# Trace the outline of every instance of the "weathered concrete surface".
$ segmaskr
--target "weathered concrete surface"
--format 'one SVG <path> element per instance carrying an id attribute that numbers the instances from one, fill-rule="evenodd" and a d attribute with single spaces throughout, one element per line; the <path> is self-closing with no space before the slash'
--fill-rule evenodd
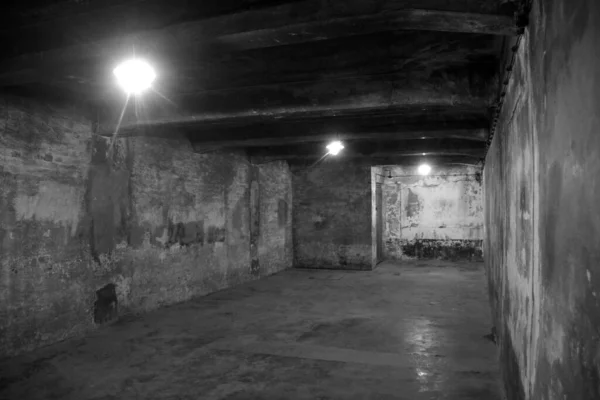
<path id="1" fill-rule="evenodd" d="M 383 204 L 384 222 L 383 231 L 385 258 L 395 260 L 409 258 L 480 259 L 483 235 L 483 213 L 482 188 L 477 174 L 481 171 L 475 167 L 434 167 L 430 175 L 425 177 L 418 175 L 415 167 L 385 166 L 379 168 L 383 186 Z"/>
<path id="2" fill-rule="evenodd" d="M 371 269 L 371 174 L 370 165 L 342 159 L 330 158 L 314 166 L 293 166 L 293 216 L 294 266 L 312 268 Z"/>
<path id="3" fill-rule="evenodd" d="M 600 172 L 600 40 L 600 2 L 593 0 L 534 1 L 530 24 L 519 50 L 516 64 L 502 113 L 500 126 L 486 160 L 485 172 L 486 224 L 485 254 L 490 280 L 490 295 L 499 336 L 500 351 L 506 392 L 509 399 L 600 399 L 600 343 L 597 336 L 600 331 L 600 255 L 600 215 L 597 210 L 600 199 L 600 187 L 597 183 Z"/>
<path id="4" fill-rule="evenodd" d="M 119 139 L 111 147 L 109 139 L 92 136 L 90 123 L 79 116 L 76 110 L 50 108 L 33 102 L 5 98 L 0 111 L 1 176 L 0 195 L 0 243 L 1 247 L 0 314 L 0 354 L 13 354 L 81 333 L 123 314 L 146 311 L 168 304 L 179 302 L 290 267 L 291 244 L 288 219 L 281 218 L 271 202 L 290 197 L 290 174 L 286 164 L 260 167 L 251 166 L 244 154 L 195 155 L 188 141 L 174 133 L 173 139 L 141 138 Z M 262 216 L 256 243 L 257 263 L 252 262 L 250 236 L 250 188 L 254 180 L 260 194 L 262 183 L 265 194 L 257 204 Z"/>
<path id="5" fill-rule="evenodd" d="M 495 346 L 482 337 L 489 332 L 489 307 L 485 300 L 485 279 L 481 263 L 418 262 L 400 265 L 384 263 L 377 270 L 368 272 L 291 270 L 232 289 L 146 314 L 137 319 L 118 322 L 81 339 L 67 341 L 0 363 L 0 398 L 81 400 L 92 399 L 313 399 L 499 400 L 498 368 L 495 359 Z"/>

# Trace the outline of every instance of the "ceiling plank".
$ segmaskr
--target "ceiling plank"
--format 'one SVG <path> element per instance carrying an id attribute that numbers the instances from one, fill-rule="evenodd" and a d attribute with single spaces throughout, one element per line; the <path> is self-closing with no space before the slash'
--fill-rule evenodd
<path id="1" fill-rule="evenodd" d="M 290 136 L 289 129 L 282 130 L 280 135 L 276 137 L 260 137 L 260 133 L 243 139 L 229 138 L 223 134 L 220 139 L 211 141 L 199 135 L 195 137 L 191 137 L 195 151 L 200 152 L 212 151 L 218 149 L 237 147 L 247 147 L 286 146 L 292 144 L 300 144 L 314 142 L 324 142 L 332 140 L 354 141 L 357 140 L 378 140 L 389 141 L 413 139 L 460 139 L 484 142 L 489 132 L 485 129 L 466 129 L 410 130 L 400 129 L 384 132 L 370 131 L 347 133 L 349 132 L 323 134 L 325 133 L 296 136 Z"/>
<path id="2" fill-rule="evenodd" d="M 431 32 L 401 31 L 362 36 L 302 45 L 261 49 L 244 52 L 235 52 L 209 59 L 192 57 L 184 51 L 173 50 L 172 54 L 153 63 L 158 73 L 158 78 L 155 85 L 160 91 L 182 93 L 201 90 L 210 90 L 264 84 L 326 80 L 365 75 L 387 74 L 409 70 L 417 70 L 425 74 L 440 74 L 452 69 L 486 71 L 491 75 L 496 71 L 497 60 L 495 54 L 493 37 L 482 35 L 470 35 L 467 41 L 463 34 L 451 33 L 441 36 Z M 92 92 L 96 97 L 114 88 L 114 78 L 109 67 L 101 63 L 87 62 L 64 63 L 60 68 L 45 72 L 42 66 L 13 73 L 0 74 L 0 86 L 11 86 L 65 79 L 78 82 L 84 87 L 88 82 L 97 86 Z"/>
<path id="3" fill-rule="evenodd" d="M 375 120 L 381 117 L 388 117 L 392 116 L 405 123 L 415 123 L 433 119 L 437 119 L 439 124 L 444 124 L 443 119 L 446 115 L 449 119 L 474 120 L 481 121 L 489 118 L 490 110 L 487 106 L 480 104 L 475 105 L 451 104 L 420 104 L 416 105 L 390 106 L 383 105 L 372 107 L 316 107 L 288 109 L 270 109 L 259 112 L 251 111 L 217 114 L 183 114 L 179 115 L 167 114 L 157 115 L 149 119 L 123 122 L 120 126 L 117 133 L 127 136 L 135 135 L 135 131 L 142 131 L 150 129 L 168 129 L 191 128 L 234 125 L 240 126 L 278 122 L 285 123 L 325 123 L 337 119 L 354 119 L 367 118 Z M 97 134 L 110 136 L 116 131 L 117 115 L 111 118 L 100 120 L 98 126 Z"/>
<path id="4" fill-rule="evenodd" d="M 390 157 L 427 157 L 434 158 L 438 156 L 459 156 L 469 158 L 479 159 L 485 156 L 483 152 L 471 149 L 467 150 L 453 149 L 441 149 L 439 150 L 433 150 L 424 153 L 422 152 L 406 150 L 392 151 L 385 151 L 369 154 L 359 154 L 355 153 L 347 154 L 343 154 L 344 158 L 353 159 L 368 159 Z M 322 157 L 327 153 L 324 151 L 314 154 L 253 154 L 252 157 L 260 157 L 265 160 L 279 160 L 283 159 L 288 160 L 307 160 L 318 159 Z"/>
<path id="5" fill-rule="evenodd" d="M 343 155 L 348 158 L 369 156 L 370 157 L 402 156 L 427 156 L 452 155 L 474 157 L 483 157 L 485 146 L 483 142 L 477 142 L 452 139 L 426 139 L 424 140 L 400 140 L 394 141 L 372 140 L 366 140 L 358 142 L 346 142 Z M 250 156 L 257 156 L 289 157 L 290 159 L 313 158 L 318 158 L 324 155 L 326 151 L 322 144 L 310 143 L 311 144 L 294 145 L 248 149 Z"/>
<path id="6" fill-rule="evenodd" d="M 435 76 L 424 75 L 419 71 L 407 71 L 399 73 L 358 76 L 316 81 L 261 85 L 238 88 L 203 91 L 176 96 L 169 96 L 171 100 L 187 111 L 194 113 L 204 113 L 243 112 L 249 110 L 255 113 L 265 112 L 276 113 L 268 110 L 304 109 L 325 107 L 330 108 L 351 107 L 391 107 L 410 104 L 471 104 L 490 104 L 491 100 L 486 84 L 489 77 L 482 74 L 462 75 L 441 73 Z"/>
<path id="7" fill-rule="evenodd" d="M 218 43 L 227 44 L 238 50 L 242 50 L 287 45 L 333 39 L 343 36 L 352 36 L 369 34 L 378 32 L 400 30 L 416 30 L 484 34 L 506 36 L 513 36 L 517 34 L 517 28 L 512 18 L 501 15 L 488 15 L 443 11 L 413 9 L 409 10 L 386 11 L 370 15 L 336 18 L 324 21 L 314 21 L 289 25 L 273 28 L 256 29 L 221 35 L 216 39 Z"/>
<path id="8" fill-rule="evenodd" d="M 323 19 L 323 12 L 317 8 L 306 7 L 310 12 L 300 18 L 303 22 L 297 22 L 297 2 L 284 5 L 173 25 L 162 29 L 151 30 L 116 38 L 86 43 L 21 55 L 0 63 L 0 72 L 5 75 L 36 67 L 45 69 L 58 68 L 66 63 L 95 59 L 111 63 L 130 55 L 135 48 L 135 54 L 158 58 L 176 48 L 186 47 L 190 53 L 206 54 L 207 47 L 222 51 L 243 50 L 327 40 L 341 37 L 396 30 L 419 30 L 474 33 L 498 35 L 516 35 L 516 28 L 512 18 L 501 15 L 486 15 L 443 11 L 421 10 L 416 9 L 385 11 L 368 15 L 355 15 Z"/>
<path id="9" fill-rule="evenodd" d="M 479 128 L 489 126 L 490 108 L 480 104 L 475 106 L 430 104 L 394 107 L 350 108 L 329 109 L 325 108 L 311 108 L 303 110 L 294 110 L 282 113 L 251 113 L 217 114 L 165 115 L 145 120 L 124 122 L 119 126 L 118 134 L 125 136 L 141 136 L 156 130 L 171 131 L 181 130 L 201 132 L 203 130 L 228 127 L 247 127 L 248 131 L 267 125 L 275 124 L 289 126 L 293 124 L 304 124 L 328 126 L 339 131 L 355 126 L 374 128 L 388 127 L 397 124 L 417 126 L 418 125 L 435 127 L 442 129 L 450 126 Z M 111 136 L 115 133 L 118 114 L 111 117 L 102 116 L 98 121 L 96 133 L 105 136 Z"/>
<path id="10" fill-rule="evenodd" d="M 404 73 L 346 78 L 335 80 L 268 85 L 200 92 L 176 96 L 145 96 L 133 113 L 133 106 L 124 114 L 121 131 L 134 130 L 138 127 L 150 126 L 245 122 L 250 123 L 264 121 L 316 119 L 360 113 L 385 114 L 392 111 L 401 114 L 414 113 L 429 120 L 440 106 L 460 112 L 464 109 L 485 112 L 491 103 L 491 97 L 485 84 L 485 76 L 438 74 L 434 77 L 408 71 Z M 113 133 L 122 110 L 119 105 L 99 121 L 103 127 L 100 134 Z"/>
<path id="11" fill-rule="evenodd" d="M 352 157 L 348 157 L 341 154 L 335 157 L 331 156 L 327 156 L 323 160 L 318 161 L 322 155 L 315 157 L 285 157 L 272 155 L 268 156 L 252 156 L 250 161 L 254 164 L 260 164 L 284 160 L 293 165 L 302 165 L 307 168 L 319 168 L 319 165 L 338 162 L 345 162 L 345 160 L 351 160 L 354 162 L 364 162 L 371 165 L 419 165 L 425 162 L 433 166 L 460 165 L 469 165 L 476 166 L 481 164 L 481 157 L 477 156 L 451 155 L 439 155 L 423 157 L 421 154 L 413 155 L 392 154 L 373 156 L 372 155 L 362 156 L 357 155 Z"/>

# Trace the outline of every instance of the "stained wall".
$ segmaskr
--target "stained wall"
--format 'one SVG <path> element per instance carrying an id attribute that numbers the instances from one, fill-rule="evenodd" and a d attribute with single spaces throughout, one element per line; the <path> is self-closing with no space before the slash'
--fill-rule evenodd
<path id="1" fill-rule="evenodd" d="M 202 295 L 291 267 L 291 210 L 282 204 L 291 203 L 291 179 L 288 164 L 280 163 L 253 166 L 244 153 L 194 154 L 188 140 L 174 132 L 171 139 L 137 137 L 113 141 L 93 135 L 91 122 L 80 109 L 64 105 L 50 105 L 14 97 L 3 97 L 0 107 L 0 355 L 10 355 L 79 334 L 129 313 L 142 312 Z"/>
<path id="2" fill-rule="evenodd" d="M 505 391 L 508 399 L 600 399 L 600 343 L 597 336 L 600 331 L 600 215 L 597 210 L 600 199 L 600 127 L 600 3 L 593 0 L 556 1 L 534 1 L 529 25 L 519 48 L 497 131 L 486 159 L 484 174 L 485 206 L 485 256 L 489 279 L 490 296 L 498 339 Z"/>
<path id="3" fill-rule="evenodd" d="M 480 169 L 476 167 L 443 167 L 434 165 L 430 175 L 422 176 L 418 174 L 416 167 L 388 166 L 380 166 L 383 197 L 383 224 L 384 258 L 395 260 L 415 258 L 465 259 L 478 260 L 482 259 L 483 215 L 482 190 Z"/>

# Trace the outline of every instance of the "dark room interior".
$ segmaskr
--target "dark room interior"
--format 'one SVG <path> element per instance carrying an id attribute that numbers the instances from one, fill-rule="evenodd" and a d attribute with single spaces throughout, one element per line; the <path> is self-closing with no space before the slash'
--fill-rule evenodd
<path id="1" fill-rule="evenodd" d="M 600 244 L 600 101 L 600 0 L 8 0 L 0 15 L 0 400 L 211 399 L 600 400 Z"/>

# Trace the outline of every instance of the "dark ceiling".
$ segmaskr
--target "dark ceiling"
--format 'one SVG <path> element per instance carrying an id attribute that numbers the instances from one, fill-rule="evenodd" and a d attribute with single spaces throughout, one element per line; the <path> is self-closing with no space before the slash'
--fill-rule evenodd
<path id="1" fill-rule="evenodd" d="M 244 147 L 254 156 L 291 160 L 319 158 L 324 152 L 324 143 L 333 138 L 343 139 L 347 146 L 346 157 L 370 159 L 379 163 L 402 163 L 427 157 L 439 163 L 476 164 L 484 154 L 487 131 L 498 91 L 503 50 L 517 34 L 514 2 L 510 0 L 319 0 L 292 1 L 260 0 L 60 0 L 52 1 L 33 0 L 3 3 L 0 38 L 3 50 L 0 65 L 0 85 L 7 91 L 50 94 L 83 102 L 96 110 L 98 134 L 113 135 L 125 97 L 112 78 L 112 70 L 120 60 L 141 55 L 155 66 L 159 76 L 153 90 L 130 103 L 118 134 L 168 136 L 176 130 L 185 132 L 198 152 Z"/>

